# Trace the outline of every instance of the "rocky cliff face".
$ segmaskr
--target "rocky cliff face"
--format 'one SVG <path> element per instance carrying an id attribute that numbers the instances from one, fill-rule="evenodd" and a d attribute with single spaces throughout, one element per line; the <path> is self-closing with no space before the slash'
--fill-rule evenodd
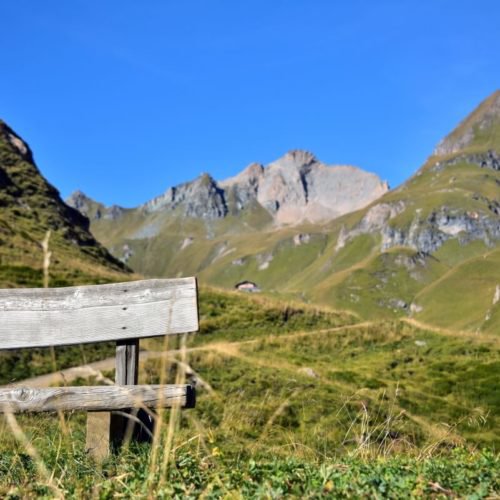
<path id="1" fill-rule="evenodd" d="M 146 203 L 140 207 L 143 211 L 148 212 L 170 211 L 179 208 L 183 216 L 207 219 L 214 219 L 224 217 L 227 213 L 227 207 L 224 192 L 217 184 L 215 180 L 208 174 L 203 174 L 193 181 L 170 188 L 163 194 Z"/>
<path id="2" fill-rule="evenodd" d="M 375 175 L 352 166 L 328 166 L 319 161 L 315 156 L 305 151 L 295 150 L 289 152 L 281 158 L 265 167 L 254 163 L 237 176 L 222 182 L 221 186 L 226 190 L 232 190 L 241 207 L 247 205 L 251 200 L 255 200 L 267 210 L 278 224 L 291 224 L 305 222 L 323 222 L 364 207 L 388 191 L 388 186 Z"/>
<path id="3" fill-rule="evenodd" d="M 347 242 L 363 234 L 380 234 L 380 251 L 386 251 L 395 247 L 406 247 L 425 254 L 431 254 L 437 250 L 447 241 L 456 238 L 461 246 L 476 240 L 480 240 L 490 247 L 500 240 L 500 220 L 498 213 L 497 203 L 492 204 L 488 207 L 491 213 L 465 210 L 443 206 L 438 207 L 427 215 L 422 215 L 422 209 L 417 208 L 409 226 L 394 224 L 390 221 L 406 209 L 403 201 L 392 204 L 381 203 L 374 206 L 368 211 L 357 226 L 350 230 L 342 229 L 339 236 L 336 249 L 343 248 Z"/>
<path id="4" fill-rule="evenodd" d="M 163 194 L 139 207 L 138 210 L 147 214 L 166 212 L 209 221 L 224 218 L 229 214 L 236 215 L 257 204 L 264 208 L 271 216 L 276 224 L 295 224 L 305 222 L 324 222 L 361 208 L 367 205 L 388 191 L 389 187 L 375 175 L 351 166 L 328 166 L 319 161 L 310 152 L 294 150 L 267 166 L 253 163 L 235 177 L 217 183 L 210 175 L 204 174 L 194 180 L 169 189 Z M 119 217 L 122 209 L 118 207 L 105 207 L 95 202 L 77 190 L 66 202 L 93 219 Z"/>
<path id="5" fill-rule="evenodd" d="M 118 219 L 124 213 L 125 209 L 117 205 L 112 205 L 108 207 L 95 201 L 80 190 L 74 192 L 67 198 L 66 202 L 70 207 L 74 208 L 91 220 L 98 220 L 103 219 L 112 221 Z"/>

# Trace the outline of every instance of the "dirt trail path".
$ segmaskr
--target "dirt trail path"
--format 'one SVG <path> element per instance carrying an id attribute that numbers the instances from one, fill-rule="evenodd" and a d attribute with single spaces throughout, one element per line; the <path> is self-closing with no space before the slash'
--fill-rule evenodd
<path id="1" fill-rule="evenodd" d="M 415 327 L 435 333 L 454 338 L 465 338 L 474 342 L 489 343 L 499 347 L 500 344 L 500 337 L 493 334 L 490 334 L 478 332 L 471 332 L 454 330 L 450 330 L 425 323 L 412 318 L 401 318 L 402 321 Z"/>
<path id="2" fill-rule="evenodd" d="M 115 357 L 111 357 L 105 359 L 82 365 L 61 370 L 55 372 L 26 379 L 9 385 L 9 387 L 29 386 L 35 388 L 40 388 L 58 384 L 68 384 L 79 378 L 84 378 L 94 376 L 99 380 L 112 384 L 114 382 L 104 378 L 102 372 L 106 371 L 113 370 L 115 366 Z M 214 342 L 199 346 L 186 349 L 186 352 L 205 351 L 210 350 L 228 354 L 237 350 L 239 346 L 251 344 L 262 340 L 262 338 L 253 338 L 253 339 L 231 342 Z M 368 321 L 355 324 L 310 331 L 301 331 L 289 334 L 277 335 L 275 337 L 280 339 L 295 338 L 306 336 L 338 332 L 358 328 L 373 326 L 379 322 L 374 321 Z M 146 350 L 140 352 L 139 359 L 141 363 L 150 359 L 157 359 L 163 357 L 172 357 L 179 353 L 179 350 L 159 351 Z M 268 338 L 274 337 L 270 335 Z"/>
<path id="3" fill-rule="evenodd" d="M 78 378 L 85 378 L 94 376 L 99 380 L 112 385 L 113 381 L 105 378 L 102 372 L 113 370 L 115 366 L 115 358 L 111 357 L 102 360 L 23 380 L 9 385 L 9 387 L 22 386 L 27 386 L 38 388 L 59 384 L 69 384 Z M 465 332 L 456 332 L 426 324 L 410 318 L 402 318 L 401 320 L 413 326 L 439 334 L 459 338 L 465 338 L 475 341 L 492 343 L 496 345 L 500 344 L 500 338 L 490 335 Z M 185 352 L 208 351 L 216 351 L 224 354 L 242 356 L 238 347 L 257 343 L 265 337 L 258 337 L 240 341 L 218 341 L 195 347 L 187 348 Z M 270 335 L 265 339 L 290 339 L 323 334 L 341 332 L 359 328 L 364 328 L 378 325 L 381 321 L 365 321 L 349 325 L 309 331 L 301 331 L 288 334 L 276 335 Z M 179 354 L 179 350 L 160 351 L 146 350 L 140 352 L 140 362 L 163 357 L 171 358 Z"/>

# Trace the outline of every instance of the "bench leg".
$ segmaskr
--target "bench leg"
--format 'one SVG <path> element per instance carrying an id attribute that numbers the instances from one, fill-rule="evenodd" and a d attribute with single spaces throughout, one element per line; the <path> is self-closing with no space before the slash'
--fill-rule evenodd
<path id="1" fill-rule="evenodd" d="M 143 442 L 150 442 L 153 431 L 154 422 L 150 415 L 144 410 L 125 410 L 121 412 L 88 412 L 87 417 L 87 441 L 86 448 L 89 454 L 94 457 L 96 461 L 101 461 L 108 456 L 110 449 L 117 451 L 132 440 Z M 115 381 L 116 385 L 138 385 L 139 339 L 132 339 L 117 342 L 116 351 L 116 370 Z"/>
<path id="2" fill-rule="evenodd" d="M 127 410 L 126 413 L 130 414 L 131 418 L 119 412 L 115 412 L 111 414 L 110 428 L 110 443 L 112 448 L 116 450 L 134 440 L 145 442 L 151 441 L 149 437 L 152 430 L 152 421 L 147 413 L 142 410 Z M 139 339 L 130 339 L 117 342 L 116 353 L 116 370 L 115 383 L 118 385 L 136 385 L 138 381 L 139 345 Z M 137 418 L 143 425 L 137 423 Z"/>
<path id="3" fill-rule="evenodd" d="M 87 452 L 95 461 L 100 463 L 109 455 L 110 443 L 110 430 L 111 412 L 87 412 L 87 418 L 86 441 L 86 448 Z"/>

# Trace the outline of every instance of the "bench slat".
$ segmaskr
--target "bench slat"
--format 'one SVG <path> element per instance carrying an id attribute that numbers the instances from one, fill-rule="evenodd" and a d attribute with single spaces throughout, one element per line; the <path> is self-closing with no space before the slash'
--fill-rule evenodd
<path id="1" fill-rule="evenodd" d="M 195 277 L 170 280 L 145 280 L 125 283 L 48 289 L 0 289 L 0 349 L 43 347 L 146 337 L 194 332 L 198 330 L 197 290 Z"/>
<path id="2" fill-rule="evenodd" d="M 0 413 L 73 411 L 109 411 L 145 407 L 152 408 L 177 406 L 184 407 L 194 407 L 194 388 L 189 385 L 166 385 L 118 386 L 81 386 L 37 389 L 25 388 L 17 388 L 13 389 L 5 388 L 0 389 Z"/>

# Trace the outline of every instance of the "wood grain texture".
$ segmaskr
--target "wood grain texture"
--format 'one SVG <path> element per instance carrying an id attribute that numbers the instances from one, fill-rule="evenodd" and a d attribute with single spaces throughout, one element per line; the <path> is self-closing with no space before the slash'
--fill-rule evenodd
<path id="1" fill-rule="evenodd" d="M 197 287 L 195 277 L 170 280 L 161 279 L 102 285 L 46 289 L 0 289 L 0 349 L 41 347 L 137 338 L 194 332 L 198 330 Z"/>
<path id="2" fill-rule="evenodd" d="M 136 385 L 138 381 L 139 345 L 139 339 L 132 339 L 130 340 L 122 340 L 117 342 L 116 351 L 116 359 L 115 382 L 118 385 Z"/>
<path id="3" fill-rule="evenodd" d="M 136 385 L 138 381 L 139 343 L 139 339 L 117 341 L 116 352 L 116 359 L 115 382 L 118 385 Z M 117 413 L 111 415 L 110 428 L 110 435 L 111 443 L 114 449 L 118 449 L 129 442 L 133 434 L 135 425 L 133 420 Z M 126 410 L 125 414 L 132 414 L 137 417 L 137 409 Z"/>
<path id="4" fill-rule="evenodd" d="M 26 412 L 47 412 L 81 410 L 86 411 L 108 411 L 144 407 L 153 408 L 179 406 L 184 407 L 194 407 L 194 389 L 188 385 L 144 385 L 142 386 L 83 386 L 37 389 L 24 388 L 6 389 L 0 389 L 0 413 L 9 412 L 15 413 Z"/>
<path id="5" fill-rule="evenodd" d="M 100 463 L 109 456 L 110 446 L 110 426 L 111 412 L 88 412 L 87 417 L 86 444 L 86 452 L 98 463 Z"/>

